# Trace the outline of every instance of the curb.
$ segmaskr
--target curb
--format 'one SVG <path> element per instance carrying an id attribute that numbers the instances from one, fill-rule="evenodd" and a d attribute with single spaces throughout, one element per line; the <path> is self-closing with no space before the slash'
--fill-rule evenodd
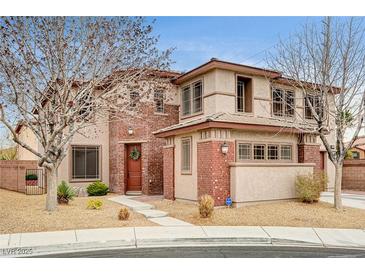
<path id="1" fill-rule="evenodd" d="M 14 234 L 6 234 L 0 235 L 0 257 L 26 257 L 100 250 L 144 248 L 163 247 L 194 247 L 199 246 L 203 247 L 222 246 L 269 246 L 333 248 L 365 250 L 365 231 L 352 229 L 327 229 L 280 227 L 207 227 L 196 226 L 192 227 L 142 227 L 114 228 L 79 230 Z M 61 240 L 60 235 L 75 235 Z M 277 233 L 283 234 L 287 231 L 287 236 L 282 236 Z M 8 236 L 8 241 L 4 240 Z"/>

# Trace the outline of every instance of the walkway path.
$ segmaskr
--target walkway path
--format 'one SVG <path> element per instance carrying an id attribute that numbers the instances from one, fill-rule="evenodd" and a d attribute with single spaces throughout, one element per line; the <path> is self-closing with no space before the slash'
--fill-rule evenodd
<path id="1" fill-rule="evenodd" d="M 301 227 L 271 227 L 249 226 L 177 226 L 173 227 L 159 226 L 152 227 L 132 227 L 58 231 L 9 234 L 0 234 L 0 257 L 16 257 L 91 251 L 103 250 L 157 247 L 206 246 L 291 246 L 326 248 L 348 248 L 365 249 L 365 231 L 360 229 L 336 229 Z"/>
<path id="2" fill-rule="evenodd" d="M 147 203 L 142 202 L 133 200 L 134 196 L 128 196 L 123 195 L 108 199 L 110 200 L 123 205 L 143 215 L 150 221 L 158 224 L 162 226 L 193 226 L 192 224 L 185 222 L 175 218 L 169 217 L 167 212 L 154 209 L 154 206 Z"/>
<path id="3" fill-rule="evenodd" d="M 357 208 L 361 209 L 365 209 L 365 195 L 360 194 L 346 193 L 342 193 L 342 200 L 343 206 Z M 333 204 L 334 200 L 334 193 L 332 192 L 325 192 L 321 193 L 320 201 L 321 201 Z"/>

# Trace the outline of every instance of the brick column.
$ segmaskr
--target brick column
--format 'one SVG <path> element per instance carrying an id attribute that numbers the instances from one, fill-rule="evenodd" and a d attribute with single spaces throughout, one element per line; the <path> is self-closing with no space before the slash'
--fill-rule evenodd
<path id="1" fill-rule="evenodd" d="M 173 200 L 175 199 L 174 190 L 174 145 L 163 146 L 163 188 L 164 198 L 166 199 Z"/>
<path id="2" fill-rule="evenodd" d="M 220 141 L 210 140 L 197 143 L 197 176 L 198 194 L 198 198 L 205 194 L 209 194 L 214 198 L 216 206 L 220 206 L 225 204 L 225 200 L 230 193 L 230 170 L 229 163 L 234 161 L 234 142 L 226 142 L 229 146 L 227 155 L 224 155 L 221 151 L 221 146 L 225 141 Z"/>
<path id="3" fill-rule="evenodd" d="M 315 163 L 314 172 L 317 172 L 321 170 L 320 161 L 320 144 L 298 144 L 298 162 L 301 163 Z"/>

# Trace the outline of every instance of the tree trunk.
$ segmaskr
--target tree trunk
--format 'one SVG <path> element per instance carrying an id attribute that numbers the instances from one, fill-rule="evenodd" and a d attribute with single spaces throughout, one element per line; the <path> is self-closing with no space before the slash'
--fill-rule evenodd
<path id="1" fill-rule="evenodd" d="M 47 176 L 46 175 L 47 183 L 47 191 L 46 206 L 46 210 L 49 211 L 55 211 L 57 208 L 57 169 L 53 167 L 54 168 L 47 169 L 49 168 L 46 168 L 46 172 Z"/>
<path id="2" fill-rule="evenodd" d="M 341 163 L 335 165 L 335 182 L 334 201 L 334 205 L 337 210 L 341 210 L 342 208 L 342 200 L 341 196 L 342 186 L 342 170 L 343 164 Z"/>

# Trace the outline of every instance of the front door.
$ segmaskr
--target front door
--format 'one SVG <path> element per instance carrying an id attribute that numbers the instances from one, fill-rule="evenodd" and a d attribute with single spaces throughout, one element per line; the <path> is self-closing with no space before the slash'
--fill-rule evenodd
<path id="1" fill-rule="evenodd" d="M 141 179 L 142 175 L 141 154 L 141 144 L 128 144 L 127 147 L 127 191 L 141 191 L 142 189 Z"/>

